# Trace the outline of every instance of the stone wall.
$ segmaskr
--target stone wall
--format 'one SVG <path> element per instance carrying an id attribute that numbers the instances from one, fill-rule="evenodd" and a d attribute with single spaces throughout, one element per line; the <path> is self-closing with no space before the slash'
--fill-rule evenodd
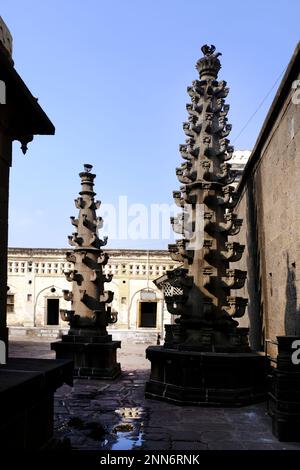
<path id="1" fill-rule="evenodd" d="M 248 321 L 252 326 L 252 344 L 256 347 L 266 339 L 276 341 L 276 335 L 287 335 L 300 334 L 300 302 L 299 298 L 300 284 L 300 186 L 299 182 L 300 170 L 300 104 L 295 104 L 292 99 L 293 91 L 291 86 L 275 117 L 275 107 L 266 120 L 273 121 L 266 136 L 261 135 L 262 145 L 255 145 L 259 150 L 255 156 L 256 162 L 244 179 L 241 196 L 237 209 L 238 216 L 244 219 L 244 224 L 239 236 L 239 242 L 246 244 L 246 252 L 239 264 L 239 269 L 248 269 L 248 277 L 245 295 L 249 297 Z M 271 343 L 267 350 L 275 354 L 275 349 Z M 262 322 L 260 334 L 260 318 Z M 300 79 L 300 73 L 296 79 Z"/>

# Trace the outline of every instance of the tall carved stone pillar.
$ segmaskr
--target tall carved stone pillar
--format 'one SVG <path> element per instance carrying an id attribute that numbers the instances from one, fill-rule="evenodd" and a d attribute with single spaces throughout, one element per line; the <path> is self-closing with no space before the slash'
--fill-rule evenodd
<path id="1" fill-rule="evenodd" d="M 217 79 L 221 64 L 214 47 L 202 46 L 204 56 L 195 64 L 200 76 L 187 89 L 192 101 L 186 105 L 189 117 L 182 127 L 187 137 L 185 145 L 180 145 L 180 152 L 184 162 L 175 170 L 182 187 L 172 193 L 176 204 L 182 208 L 182 214 L 170 219 L 174 231 L 184 237 L 168 247 L 172 258 L 182 263 L 181 267 L 167 273 L 167 279 L 157 280 L 156 285 L 163 289 L 168 310 L 176 317 L 174 325 L 166 325 L 165 347 L 149 347 L 146 352 L 152 367 L 150 380 L 146 388 L 146 396 L 181 402 L 219 404 L 224 403 L 241 404 L 265 398 L 265 377 L 266 363 L 265 358 L 250 352 L 246 328 L 238 328 L 238 319 L 244 315 L 248 299 L 231 295 L 231 290 L 243 287 L 246 277 L 246 272 L 233 268 L 231 264 L 239 260 L 245 248 L 230 238 L 239 232 L 242 220 L 238 219 L 234 211 L 237 200 L 234 187 L 230 186 L 235 177 L 228 162 L 234 151 L 227 137 L 232 129 L 226 118 L 230 107 L 224 102 L 229 90 L 225 81 Z"/>
<path id="2" fill-rule="evenodd" d="M 76 231 L 68 237 L 70 245 L 74 247 L 73 251 L 67 253 L 67 261 L 73 264 L 73 269 L 65 272 L 66 277 L 72 284 L 72 291 L 64 290 L 64 298 L 71 302 L 72 308 L 67 311 L 61 311 L 61 317 L 71 325 L 68 335 L 64 335 L 61 342 L 52 343 L 51 348 L 56 351 L 57 358 L 72 358 L 74 362 L 74 375 L 78 377 L 99 378 L 115 378 L 120 372 L 120 364 L 116 362 L 116 351 L 120 346 L 120 341 L 113 341 L 106 328 L 109 323 L 116 323 L 118 314 L 111 312 L 110 304 L 113 299 L 113 292 L 105 289 L 105 283 L 109 283 L 112 279 L 112 275 L 104 275 L 103 269 L 109 258 L 107 254 L 103 252 L 102 248 L 107 242 L 107 237 L 100 239 L 98 235 L 98 229 L 102 227 L 103 221 L 101 217 L 97 217 L 96 212 L 101 203 L 94 200 L 95 193 L 93 189 L 96 175 L 91 173 L 92 165 L 86 164 L 83 171 L 79 174 L 81 181 L 81 190 L 78 197 L 75 201 L 75 206 L 79 211 L 78 218 L 71 217 L 71 222 Z"/>

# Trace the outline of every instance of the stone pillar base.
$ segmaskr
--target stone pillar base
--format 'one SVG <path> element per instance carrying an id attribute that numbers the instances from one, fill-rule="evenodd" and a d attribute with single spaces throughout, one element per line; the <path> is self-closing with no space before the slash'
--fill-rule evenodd
<path id="1" fill-rule="evenodd" d="M 300 364 L 293 362 L 292 357 L 294 353 L 298 356 L 296 344 L 293 343 L 300 340 L 300 336 L 277 336 L 278 345 L 277 368 L 273 369 L 271 390 L 269 394 L 268 407 L 268 412 L 272 419 L 272 431 L 279 441 L 288 442 L 300 442 Z"/>
<path id="2" fill-rule="evenodd" d="M 121 374 L 121 368 L 116 358 L 117 348 L 121 347 L 121 341 L 112 341 L 111 335 L 99 336 L 64 335 L 61 341 L 51 343 L 51 349 L 55 351 L 57 359 L 72 359 L 74 362 L 74 377 L 92 379 L 114 379 Z"/>
<path id="3" fill-rule="evenodd" d="M 269 367 L 268 357 L 254 353 L 223 353 L 188 351 L 183 351 L 171 349 L 167 349 L 162 346 L 149 346 L 146 351 L 146 356 L 151 362 L 151 374 L 150 379 L 146 384 L 145 397 L 172 402 L 179 405 L 226 406 L 240 406 L 263 401 L 267 399 L 267 375 Z"/>

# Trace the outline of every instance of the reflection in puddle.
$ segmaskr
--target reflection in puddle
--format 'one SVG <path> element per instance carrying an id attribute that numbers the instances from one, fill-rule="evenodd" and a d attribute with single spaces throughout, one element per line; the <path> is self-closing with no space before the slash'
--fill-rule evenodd
<path id="1" fill-rule="evenodd" d="M 115 427 L 113 431 L 117 433 L 120 432 L 127 432 L 132 431 L 134 430 L 134 426 L 130 423 L 121 423 Z"/>
<path id="2" fill-rule="evenodd" d="M 130 436 L 128 432 L 121 432 L 117 433 L 117 441 L 111 446 L 111 450 L 130 450 L 135 449 L 141 446 L 142 444 L 142 432 L 141 434 L 140 432 L 138 436 Z"/>
<path id="3" fill-rule="evenodd" d="M 121 418 L 121 420 L 118 425 L 116 425 L 113 431 L 116 433 L 116 441 L 112 445 L 111 450 L 128 450 L 140 448 L 143 442 L 142 437 L 142 430 L 143 424 L 142 420 L 144 417 L 145 413 L 142 407 L 123 407 L 116 410 L 115 411 L 117 415 Z"/>
<path id="4" fill-rule="evenodd" d="M 115 412 L 123 418 L 128 419 L 140 419 L 143 413 L 143 409 L 140 407 L 125 407 L 115 410 Z"/>

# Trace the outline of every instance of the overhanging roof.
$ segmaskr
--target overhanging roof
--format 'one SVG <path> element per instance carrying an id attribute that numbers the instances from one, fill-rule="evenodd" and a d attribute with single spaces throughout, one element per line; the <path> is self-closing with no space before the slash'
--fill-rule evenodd
<path id="1" fill-rule="evenodd" d="M 3 80 L 6 86 L 7 94 L 7 104 L 0 105 L 0 123 L 8 132 L 12 133 L 14 137 L 20 135 L 34 135 L 38 134 L 45 135 L 53 135 L 55 132 L 55 127 L 29 90 L 15 69 L 13 62 L 7 52 L 2 43 L 0 41 L 0 80 Z"/>

